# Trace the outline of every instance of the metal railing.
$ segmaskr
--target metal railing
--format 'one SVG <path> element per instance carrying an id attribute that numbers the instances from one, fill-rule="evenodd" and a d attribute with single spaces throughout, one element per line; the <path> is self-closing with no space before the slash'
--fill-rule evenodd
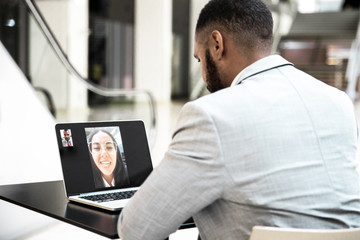
<path id="1" fill-rule="evenodd" d="M 150 108 L 150 122 L 147 128 L 149 131 L 150 145 L 154 141 L 156 133 L 156 104 L 153 97 L 151 93 L 145 90 L 137 89 L 121 89 L 107 88 L 94 83 L 89 80 L 81 75 L 69 60 L 67 55 L 63 50 L 58 42 L 56 38 L 50 29 L 46 21 L 40 12 L 35 3 L 31 0 L 23 0 L 29 12 L 34 18 L 36 22 L 45 36 L 48 42 L 63 65 L 70 74 L 74 76 L 76 80 L 80 81 L 86 88 L 92 92 L 101 96 L 108 97 L 123 97 L 127 99 L 135 99 L 140 96 L 144 96 L 147 100 L 149 104 Z"/>

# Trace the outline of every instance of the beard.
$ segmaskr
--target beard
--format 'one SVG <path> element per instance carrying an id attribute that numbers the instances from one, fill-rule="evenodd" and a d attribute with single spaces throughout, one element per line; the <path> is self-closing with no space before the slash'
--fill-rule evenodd
<path id="1" fill-rule="evenodd" d="M 206 79 L 205 79 L 207 87 L 207 88 L 211 94 L 217 91 L 225 88 L 220 78 L 218 70 L 216 65 L 210 54 L 209 49 L 208 50 L 207 48 L 205 57 L 206 63 Z"/>

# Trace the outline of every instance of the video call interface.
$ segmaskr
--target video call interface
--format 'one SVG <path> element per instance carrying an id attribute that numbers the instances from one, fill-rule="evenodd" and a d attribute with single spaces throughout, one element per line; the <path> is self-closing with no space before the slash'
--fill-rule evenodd
<path id="1" fill-rule="evenodd" d="M 150 154 L 144 126 L 142 121 L 122 121 L 118 122 L 105 122 L 100 124 L 96 122 L 65 124 L 56 124 L 56 130 L 64 180 L 66 184 L 67 195 L 104 189 L 120 188 L 138 186 L 145 180 L 152 170 L 152 166 Z"/>

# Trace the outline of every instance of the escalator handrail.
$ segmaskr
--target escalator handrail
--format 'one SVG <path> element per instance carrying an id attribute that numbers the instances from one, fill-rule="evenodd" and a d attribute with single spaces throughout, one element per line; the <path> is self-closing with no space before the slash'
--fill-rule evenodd
<path id="1" fill-rule="evenodd" d="M 54 50 L 56 54 L 69 72 L 74 75 L 77 79 L 84 83 L 87 88 L 91 91 L 97 94 L 108 97 L 115 97 L 119 96 L 134 97 L 143 94 L 147 97 L 150 103 L 151 109 L 151 128 L 156 130 L 156 107 L 154 99 L 152 95 L 149 91 L 136 89 L 118 89 L 106 88 L 96 84 L 85 78 L 81 75 L 71 63 L 50 29 L 41 14 L 37 7 L 33 2 L 33 0 L 24 0 L 26 6 L 34 17 L 36 21 L 39 25 L 46 37 L 51 46 Z"/>

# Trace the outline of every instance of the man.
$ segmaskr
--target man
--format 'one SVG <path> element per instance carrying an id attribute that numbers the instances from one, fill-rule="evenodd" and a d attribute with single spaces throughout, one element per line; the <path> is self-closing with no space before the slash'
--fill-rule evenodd
<path id="1" fill-rule="evenodd" d="M 300 228 L 348 228 L 360 226 L 359 176 L 356 170 L 357 127 L 352 104 L 346 94 L 315 79 L 300 71 L 280 56 L 271 55 L 272 35 L 272 19 L 270 11 L 260 0 L 211 0 L 201 11 L 196 27 L 195 44 L 195 56 L 201 63 L 202 75 L 209 90 L 213 93 L 186 104 L 181 111 L 171 144 L 164 158 L 122 212 L 118 228 L 121 239 L 163 239 L 173 232 L 192 215 L 202 239 L 247 239 L 254 225 Z"/>
<path id="2" fill-rule="evenodd" d="M 62 141 L 63 147 L 69 147 L 73 146 L 72 138 L 71 137 L 71 133 L 70 129 L 64 129 L 63 134 L 64 138 L 63 136 Z"/>

